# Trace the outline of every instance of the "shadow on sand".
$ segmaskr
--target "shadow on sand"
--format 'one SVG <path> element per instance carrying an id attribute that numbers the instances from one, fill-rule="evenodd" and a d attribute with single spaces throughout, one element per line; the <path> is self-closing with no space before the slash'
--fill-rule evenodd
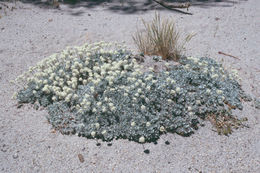
<path id="1" fill-rule="evenodd" d="M 60 4 L 64 4 L 68 6 L 70 8 L 77 8 L 82 7 L 90 9 L 90 8 L 103 7 L 105 11 L 106 10 L 109 10 L 116 13 L 127 14 L 133 14 L 139 12 L 144 12 L 156 9 L 159 10 L 170 10 L 168 9 L 163 7 L 156 3 L 152 0 L 64 0 L 62 1 L 64 2 L 59 2 Z M 174 2 L 190 2 L 191 4 L 191 8 L 194 6 L 202 8 L 219 7 L 231 7 L 238 3 L 248 0 L 164 0 L 164 1 L 169 3 Z M 40 7 L 41 8 L 53 8 L 52 1 L 54 0 L 19 0 L 24 3 L 29 3 Z M 187 9 L 172 9 L 173 12 L 177 12 L 185 14 L 191 14 L 185 10 Z M 73 15 L 80 15 L 85 12 L 83 11 L 75 13 L 70 13 Z"/>

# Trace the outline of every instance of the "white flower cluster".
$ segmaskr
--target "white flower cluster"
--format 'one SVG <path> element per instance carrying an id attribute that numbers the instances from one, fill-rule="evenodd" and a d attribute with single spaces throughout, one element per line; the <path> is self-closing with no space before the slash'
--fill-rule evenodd
<path id="1" fill-rule="evenodd" d="M 144 98 L 148 103 L 149 99 L 145 97 L 143 92 L 147 89 L 149 91 L 152 87 L 145 82 L 150 81 L 155 84 L 158 80 L 153 80 L 154 76 L 150 73 L 143 81 L 138 77 L 144 73 L 141 70 L 142 66 L 137 63 L 135 59 L 129 60 L 127 56 L 122 59 L 116 59 L 120 54 L 119 50 L 111 51 L 112 44 L 110 43 L 101 42 L 88 45 L 84 45 L 80 47 L 68 48 L 59 54 L 55 54 L 40 62 L 35 67 L 31 67 L 30 70 L 21 76 L 20 75 L 18 80 L 20 80 L 31 76 L 28 81 L 35 83 L 34 93 L 42 92 L 46 95 L 52 95 L 51 99 L 53 102 L 64 101 L 68 103 L 72 103 L 79 99 L 80 101 L 72 107 L 75 108 L 82 113 L 86 111 L 99 112 L 106 113 L 107 111 L 111 112 L 115 112 L 117 108 L 116 107 L 110 98 L 106 98 L 97 102 L 92 100 L 95 100 L 93 96 L 96 92 L 97 88 L 102 82 L 107 81 L 108 83 L 105 93 L 120 91 L 123 91 L 125 97 L 129 97 L 130 91 L 133 102 L 137 102 L 138 98 Z M 78 95 L 76 91 L 80 85 L 86 85 L 90 83 L 94 84 L 90 88 L 91 93 L 87 93 L 83 95 Z M 118 85 L 114 83 L 119 78 L 124 78 L 125 76 L 132 85 L 130 86 L 123 84 Z M 145 105 L 141 105 L 140 110 L 145 111 L 146 109 Z M 169 78 L 167 82 L 175 83 L 175 81 Z M 127 52 L 123 48 L 120 53 Z M 100 56 L 96 58 L 92 57 Z"/>
<path id="2" fill-rule="evenodd" d="M 195 62 L 193 63 L 198 63 L 199 62 L 199 58 L 193 57 L 187 57 L 188 60 L 193 60 Z"/>
<path id="3" fill-rule="evenodd" d="M 231 70 L 231 74 L 229 75 L 231 79 L 235 78 L 233 79 L 241 80 L 241 76 L 240 78 L 238 71 L 239 70 L 233 69 Z"/>
<path id="4" fill-rule="evenodd" d="M 53 101 L 65 100 L 67 102 L 71 102 L 79 97 L 75 92 L 79 85 L 85 85 L 92 82 L 94 85 L 91 89 L 94 94 L 95 88 L 101 81 L 106 80 L 112 85 L 116 77 L 125 75 L 127 69 L 137 68 L 138 65 L 134 60 L 130 65 L 127 59 L 115 61 L 111 60 L 111 55 L 116 55 L 120 53 L 117 51 L 112 51 L 109 48 L 113 46 L 111 43 L 100 42 L 92 44 L 89 45 L 87 44 L 80 47 L 68 48 L 60 54 L 55 54 L 46 59 L 45 59 L 40 62 L 34 67 L 30 67 L 28 72 L 25 73 L 17 78 L 16 81 L 22 81 L 27 79 L 27 82 L 32 82 L 35 84 L 35 88 L 34 93 L 41 91 L 46 94 L 53 95 L 52 98 Z M 89 108 L 91 103 L 87 100 L 90 96 L 86 95 L 86 99 L 84 99 L 81 104 L 76 106 L 80 107 Z M 92 59 L 93 54 L 105 54 L 109 55 L 105 57 L 100 56 L 98 62 L 96 59 Z M 138 69 L 133 76 L 133 78 L 141 72 Z M 110 106 L 111 110 L 115 110 L 115 106 Z M 124 67 L 125 70 L 120 69 Z M 103 110 L 106 111 L 105 107 Z M 126 50 L 122 50 L 123 52 Z"/>

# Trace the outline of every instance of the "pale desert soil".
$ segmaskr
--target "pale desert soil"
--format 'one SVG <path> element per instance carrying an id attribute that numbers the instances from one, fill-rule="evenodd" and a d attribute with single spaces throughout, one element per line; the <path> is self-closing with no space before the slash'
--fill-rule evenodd
<path id="1" fill-rule="evenodd" d="M 243 88 L 247 93 L 256 98 L 260 98 L 260 9 L 260 0 L 231 1 L 208 3 L 204 5 L 198 3 L 189 9 L 194 15 L 186 15 L 168 10 L 164 10 L 155 5 L 149 5 L 146 10 L 142 10 L 141 1 L 134 5 L 136 11 L 122 7 L 116 7 L 112 4 L 102 4 L 90 7 L 83 4 L 78 4 L 72 8 L 67 5 L 62 5 L 60 10 L 30 3 L 6 4 L 15 7 L 12 11 L 7 9 L 5 14 L 1 9 L 0 30 L 0 161 L 0 172 L 85 172 L 159 172 L 163 173 L 174 172 L 228 172 L 241 173 L 250 172 L 255 173 L 260 172 L 260 111 L 253 107 L 253 102 L 245 103 L 243 111 L 233 112 L 240 117 L 247 117 L 250 128 L 242 128 L 235 131 L 229 137 L 218 135 L 209 123 L 202 127 L 193 135 L 187 138 L 172 134 L 162 136 L 157 145 L 153 144 L 142 145 L 124 140 L 113 141 L 110 147 L 105 142 L 101 142 L 101 146 L 96 146 L 97 141 L 75 136 L 64 136 L 57 132 L 53 133 L 45 117 L 46 111 L 37 111 L 27 105 L 17 110 L 15 101 L 11 100 L 12 93 L 18 88 L 9 83 L 17 76 L 42 59 L 69 46 L 80 45 L 86 42 L 91 42 L 103 40 L 108 41 L 125 41 L 129 48 L 136 50 L 131 36 L 136 30 L 136 26 L 140 24 L 140 18 L 151 19 L 158 8 L 162 16 L 175 19 L 180 29 L 185 33 L 196 33 L 196 35 L 187 46 L 186 55 L 199 56 L 206 56 L 219 60 L 223 59 L 226 68 L 232 67 L 238 70 L 242 79 L 241 83 Z M 240 58 L 240 60 L 218 54 L 219 50 Z M 85 161 L 81 163 L 77 155 L 81 153 Z M 144 148 L 150 150 L 150 154 L 144 154 Z M 169 145 L 165 145 L 165 141 L 170 141 Z"/>

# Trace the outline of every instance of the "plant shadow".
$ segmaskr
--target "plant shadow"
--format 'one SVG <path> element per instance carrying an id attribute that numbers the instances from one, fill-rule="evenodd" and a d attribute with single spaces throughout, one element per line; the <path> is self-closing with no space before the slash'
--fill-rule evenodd
<path id="1" fill-rule="evenodd" d="M 157 3 L 152 0 L 61 0 L 63 1 L 58 3 L 64 5 L 65 5 L 69 8 L 73 9 L 82 7 L 88 9 L 92 9 L 94 8 L 101 7 L 105 10 L 108 10 L 116 13 L 127 14 L 133 14 L 141 12 L 145 12 L 150 11 L 155 9 L 158 10 L 170 10 L 164 7 L 163 7 Z M 167 3 L 186 2 L 190 2 L 191 4 L 191 9 L 193 5 L 194 6 L 202 8 L 221 7 L 231 7 L 241 2 L 248 1 L 246 0 L 162 0 Z M 54 0 L 19 0 L 23 3 L 27 3 L 32 4 L 41 8 L 52 8 L 53 6 L 52 1 Z M 189 14 L 186 10 L 187 9 L 172 9 L 171 11 L 180 13 Z M 84 11 L 80 11 L 82 12 L 70 13 L 73 15 L 80 15 L 85 12 Z"/>

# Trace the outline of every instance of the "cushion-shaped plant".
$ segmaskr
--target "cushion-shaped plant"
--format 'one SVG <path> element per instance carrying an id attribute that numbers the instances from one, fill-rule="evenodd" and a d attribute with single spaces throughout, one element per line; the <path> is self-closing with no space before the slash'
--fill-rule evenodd
<path id="1" fill-rule="evenodd" d="M 23 83 L 27 84 L 17 93 L 17 98 L 20 103 L 25 103 L 40 104 L 48 109 L 48 119 L 51 124 L 63 134 L 74 134 L 91 138 L 98 138 L 108 141 L 119 138 L 125 138 L 142 143 L 157 140 L 161 134 L 168 132 L 176 132 L 182 135 L 187 136 L 193 133 L 201 119 L 205 119 L 208 115 L 232 117 L 229 107 L 242 109 L 240 98 L 244 96 L 239 84 L 233 77 L 234 76 L 225 71 L 220 64 L 209 58 L 201 58 L 185 57 L 180 60 L 180 65 L 170 65 L 166 63 L 166 70 L 157 72 L 150 70 L 144 70 L 142 65 L 138 64 L 131 53 L 122 46 L 115 44 L 100 42 L 99 43 L 87 44 L 80 47 L 69 48 L 59 54 L 56 54 L 44 60 L 17 79 Z"/>

